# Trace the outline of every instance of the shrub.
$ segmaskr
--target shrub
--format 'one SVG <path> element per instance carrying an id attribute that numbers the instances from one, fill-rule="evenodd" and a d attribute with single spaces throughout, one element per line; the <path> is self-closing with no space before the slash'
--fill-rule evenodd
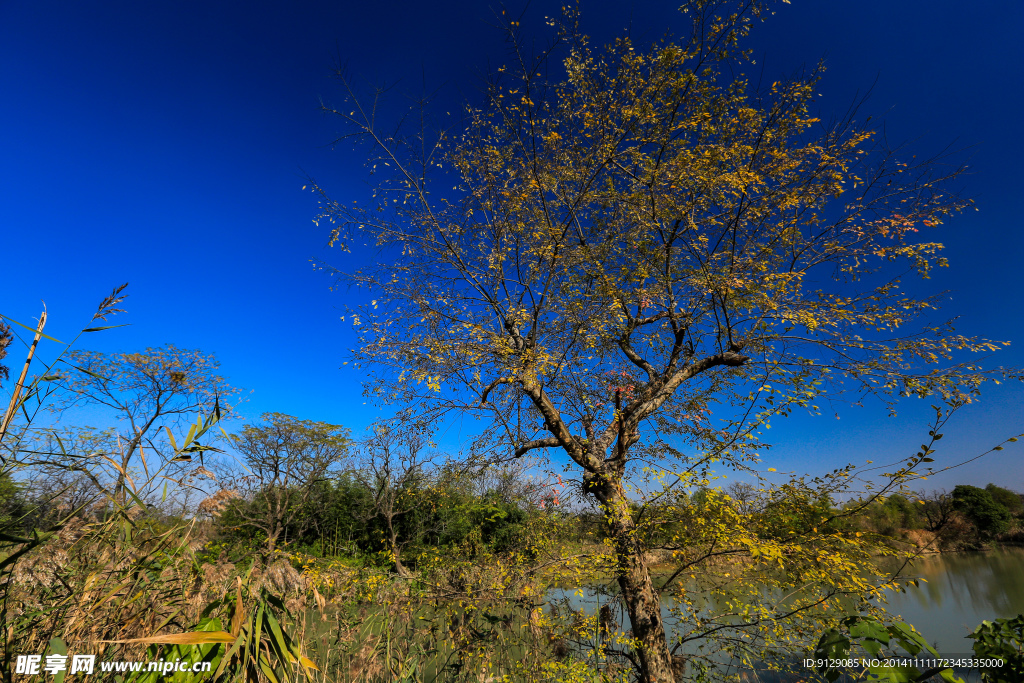
<path id="1" fill-rule="evenodd" d="M 999 534 L 1009 530 L 1012 523 L 1012 516 L 1009 510 L 995 500 L 989 491 L 969 485 L 959 485 L 954 488 L 952 495 L 956 507 L 975 527 L 981 540 L 990 540 Z"/>

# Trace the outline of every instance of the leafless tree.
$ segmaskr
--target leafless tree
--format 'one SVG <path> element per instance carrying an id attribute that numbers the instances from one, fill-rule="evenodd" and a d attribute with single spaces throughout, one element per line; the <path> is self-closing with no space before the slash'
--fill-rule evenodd
<path id="1" fill-rule="evenodd" d="M 927 524 L 928 531 L 939 532 L 949 523 L 955 512 L 954 500 L 951 494 L 945 490 L 933 490 L 929 496 L 922 490 L 918 495 L 918 499 L 923 502 L 923 511 Z"/>
<path id="2" fill-rule="evenodd" d="M 423 495 L 426 489 L 437 485 L 442 470 L 439 466 L 439 456 L 430 450 L 428 433 L 423 425 L 405 421 L 408 415 L 401 415 L 395 419 L 373 425 L 368 436 L 360 444 L 359 468 L 355 472 L 355 477 L 372 493 L 371 515 L 382 522 L 387 550 L 392 554 L 396 572 L 403 577 L 410 574 L 402 561 L 402 552 L 410 539 L 399 534 L 399 523 L 402 518 L 430 502 L 429 498 Z"/>
<path id="3" fill-rule="evenodd" d="M 742 514 L 748 514 L 754 511 L 756 500 L 757 502 L 757 488 L 750 483 L 736 481 L 728 487 L 728 493 L 736 505 L 738 511 Z"/>

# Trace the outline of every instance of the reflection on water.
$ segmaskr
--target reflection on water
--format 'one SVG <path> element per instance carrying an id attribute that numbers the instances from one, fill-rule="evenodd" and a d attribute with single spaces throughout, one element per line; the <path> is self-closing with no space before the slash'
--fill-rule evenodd
<path id="1" fill-rule="evenodd" d="M 909 586 L 906 593 L 894 593 L 889 596 L 888 609 L 895 621 L 901 619 L 915 626 L 943 656 L 972 656 L 972 641 L 963 637 L 984 620 L 1013 617 L 1024 612 L 1024 548 L 1005 548 L 986 552 L 937 554 L 922 557 L 904 574 L 925 579 L 917 588 Z M 604 599 L 598 591 L 587 589 L 580 591 L 554 589 L 547 594 L 550 600 L 565 600 L 574 608 L 594 613 Z M 672 638 L 673 620 L 669 612 L 670 602 L 662 604 L 662 614 Z"/>
<path id="2" fill-rule="evenodd" d="M 907 574 L 925 579 L 918 588 L 909 587 L 906 594 L 893 594 L 889 600 L 889 611 L 912 624 L 933 643 L 942 654 L 972 653 L 972 641 L 963 637 L 984 620 L 1013 617 L 1024 612 L 1024 548 L 1005 548 L 986 552 L 931 555 L 920 558 Z"/>

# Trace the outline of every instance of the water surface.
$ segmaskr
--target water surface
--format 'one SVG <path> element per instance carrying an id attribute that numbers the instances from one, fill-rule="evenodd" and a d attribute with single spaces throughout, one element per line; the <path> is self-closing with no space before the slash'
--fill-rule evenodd
<path id="1" fill-rule="evenodd" d="M 973 641 L 963 638 L 984 620 L 1013 617 L 1024 612 L 1024 548 L 1012 547 L 982 552 L 966 553 L 947 553 L 925 556 L 919 559 L 907 574 L 925 579 L 918 588 L 908 587 L 905 594 L 890 594 L 888 610 L 916 627 L 944 655 L 972 653 Z"/>
<path id="2" fill-rule="evenodd" d="M 920 557 L 904 574 L 924 579 L 918 587 L 908 586 L 905 593 L 894 592 L 889 595 L 887 608 L 895 622 L 901 620 L 914 625 L 943 656 L 973 656 L 972 641 L 964 637 L 984 620 L 1013 617 L 1024 612 L 1024 548 L 1012 547 L 982 552 L 934 554 Z M 550 600 L 565 600 L 575 609 L 581 609 L 592 614 L 611 597 L 591 588 L 580 590 L 554 589 L 547 594 Z M 668 628 L 670 641 L 673 635 L 670 597 L 662 602 L 662 616 Z"/>

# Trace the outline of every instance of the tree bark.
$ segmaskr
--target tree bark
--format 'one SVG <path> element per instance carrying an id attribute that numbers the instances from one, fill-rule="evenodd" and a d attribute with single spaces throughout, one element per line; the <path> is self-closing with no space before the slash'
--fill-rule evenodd
<path id="1" fill-rule="evenodd" d="M 267 552 L 268 558 L 272 558 L 276 547 L 276 541 L 280 532 L 279 528 L 275 526 L 267 535 Z"/>
<path id="2" fill-rule="evenodd" d="M 411 572 L 405 567 L 401 561 L 400 555 L 401 551 L 400 547 L 397 541 L 397 535 L 394 530 L 391 519 L 387 519 L 389 534 L 389 548 L 393 556 L 396 571 L 399 576 L 404 578 L 408 578 L 412 576 Z"/>
<path id="3" fill-rule="evenodd" d="M 625 602 L 632 629 L 632 636 L 637 644 L 636 653 L 640 668 L 640 680 L 644 683 L 675 683 L 672 660 L 661 615 L 659 594 L 654 587 L 628 503 L 619 477 L 611 474 L 594 478 L 590 490 L 601 504 L 613 538 L 616 561 L 616 577 Z"/>

